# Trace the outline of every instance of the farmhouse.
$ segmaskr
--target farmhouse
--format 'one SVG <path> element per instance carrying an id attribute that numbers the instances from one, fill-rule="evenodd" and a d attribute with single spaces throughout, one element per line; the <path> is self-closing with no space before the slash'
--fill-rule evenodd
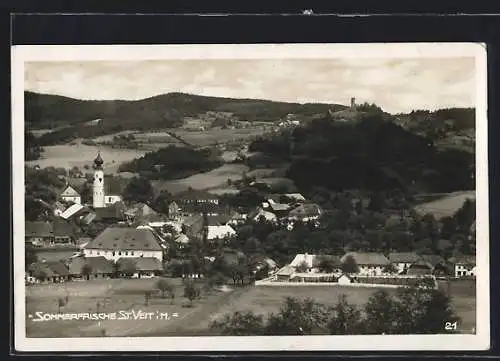
<path id="1" fill-rule="evenodd" d="M 344 255 L 341 259 L 341 263 L 345 263 L 348 257 L 352 257 L 356 263 L 358 267 L 358 274 L 362 275 L 373 276 L 378 276 L 386 273 L 386 267 L 390 265 L 391 261 L 384 256 L 384 255 L 380 253 L 364 252 L 349 252 Z"/>
<path id="2" fill-rule="evenodd" d="M 60 195 L 60 198 L 65 202 L 72 203 L 81 204 L 81 196 L 72 186 L 68 185 L 63 191 Z"/>
<path id="3" fill-rule="evenodd" d="M 448 260 L 454 267 L 454 274 L 456 278 L 463 277 L 471 277 L 471 276 L 475 277 L 476 273 L 476 256 L 456 256 L 458 257 L 453 257 Z"/>
<path id="4" fill-rule="evenodd" d="M 265 210 L 259 207 L 256 211 L 249 215 L 249 218 L 253 219 L 255 221 L 259 221 L 262 219 L 269 222 L 276 223 L 278 219 L 276 215 L 273 213 Z"/>
<path id="5" fill-rule="evenodd" d="M 412 252 L 396 252 L 388 254 L 388 258 L 397 271 L 398 275 L 402 273 L 406 270 L 413 264 L 417 262 L 421 259 L 416 253 Z"/>
<path id="6" fill-rule="evenodd" d="M 76 239 L 77 232 L 77 228 L 75 224 L 62 219 L 55 219 L 52 224 L 53 225 L 54 243 L 57 244 L 74 244 Z"/>
<path id="7" fill-rule="evenodd" d="M 406 270 L 406 274 L 409 275 L 415 276 L 428 275 L 432 275 L 434 267 L 429 263 L 422 260 L 420 260 L 416 262 L 411 264 Z"/>
<path id="8" fill-rule="evenodd" d="M 442 276 L 450 274 L 454 273 L 453 272 L 453 266 L 452 266 L 445 261 L 442 257 L 438 255 L 431 254 L 429 255 L 421 255 L 420 258 L 425 262 L 432 266 L 432 273 L 437 276 Z"/>
<path id="9" fill-rule="evenodd" d="M 318 273 L 341 273 L 341 261 L 338 256 L 330 255 L 319 255 L 309 254 L 297 254 L 290 264 L 290 266 L 294 268 L 296 272 L 305 273 L 303 272 Z"/>
<path id="10" fill-rule="evenodd" d="M 306 222 L 313 220 L 317 220 L 322 214 L 322 209 L 317 205 L 313 203 L 304 203 L 295 208 L 290 211 L 288 215 L 288 219 L 291 220 Z"/>
<path id="11" fill-rule="evenodd" d="M 163 250 L 160 244 L 162 242 L 152 230 L 147 228 L 115 227 L 108 227 L 93 240 L 84 247 L 84 255 L 89 258 L 96 257 L 103 257 L 108 260 L 115 261 L 121 258 L 134 257 L 151 257 L 156 258 L 161 262 L 163 259 Z"/>
<path id="12" fill-rule="evenodd" d="M 39 261 L 32 264 L 28 267 L 27 277 L 28 283 L 53 282 L 60 282 L 64 281 L 68 279 L 70 275 L 68 269 L 64 263 L 60 261 L 47 262 Z"/>
<path id="13" fill-rule="evenodd" d="M 68 263 L 69 273 L 71 278 L 83 278 L 87 280 L 94 278 L 110 278 L 115 274 L 115 270 L 112 262 L 101 255 L 96 257 L 76 257 L 71 259 Z"/>
<path id="14" fill-rule="evenodd" d="M 163 272 L 163 267 L 161 262 L 159 259 L 152 257 L 134 257 L 132 258 L 122 258 L 118 259 L 116 263 L 118 272 L 123 276 L 135 278 L 151 278 Z"/>
<path id="15" fill-rule="evenodd" d="M 25 241 L 27 244 L 38 245 L 48 244 L 53 243 L 54 237 L 52 223 L 47 222 L 37 221 L 32 222 L 30 221 L 25 221 Z"/>

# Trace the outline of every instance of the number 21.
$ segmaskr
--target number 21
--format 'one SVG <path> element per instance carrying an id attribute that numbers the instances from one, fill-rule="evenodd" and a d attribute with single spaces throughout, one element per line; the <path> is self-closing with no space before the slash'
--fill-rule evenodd
<path id="1" fill-rule="evenodd" d="M 445 330 L 456 330 L 457 328 L 457 321 L 453 322 L 454 323 L 450 322 L 446 322 L 445 325 Z"/>

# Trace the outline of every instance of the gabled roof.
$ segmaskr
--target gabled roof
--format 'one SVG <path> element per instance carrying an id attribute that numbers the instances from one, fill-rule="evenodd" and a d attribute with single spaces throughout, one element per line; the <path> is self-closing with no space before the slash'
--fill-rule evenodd
<path id="1" fill-rule="evenodd" d="M 162 271 L 163 267 L 159 259 L 152 257 L 132 257 L 128 258 L 121 258 L 117 260 L 117 266 L 120 271 L 128 271 L 132 270 L 139 271 Z"/>
<path id="2" fill-rule="evenodd" d="M 414 263 L 420 260 L 422 260 L 421 259 L 418 254 L 417 254 L 413 252 L 394 252 L 389 254 L 387 258 L 393 263 Z"/>
<path id="3" fill-rule="evenodd" d="M 223 238 L 227 236 L 231 236 L 236 234 L 236 232 L 231 226 L 227 225 L 223 225 L 221 226 L 208 226 L 208 233 L 207 237 L 210 241 L 212 239 Z"/>
<path id="4" fill-rule="evenodd" d="M 221 226 L 227 224 L 227 223 L 230 219 L 230 216 L 224 215 L 211 215 L 207 216 L 208 225 L 211 226 Z"/>
<path id="5" fill-rule="evenodd" d="M 69 273 L 72 275 L 82 275 L 84 267 L 87 265 L 90 267 L 90 274 L 110 274 L 114 273 L 113 263 L 102 256 L 97 257 L 79 257 L 71 259 L 69 266 Z"/>
<path id="6" fill-rule="evenodd" d="M 25 237 L 52 237 L 53 235 L 53 227 L 52 223 L 48 222 L 36 221 L 32 222 L 30 221 L 26 221 L 25 224 Z"/>
<path id="7" fill-rule="evenodd" d="M 96 216 L 95 219 L 97 221 L 105 220 L 120 221 L 125 220 L 123 205 L 114 203 L 116 204 L 109 205 L 108 207 L 100 208 L 96 208 L 95 207 L 94 212 Z"/>
<path id="8" fill-rule="evenodd" d="M 87 249 L 123 250 L 143 250 L 158 251 L 162 250 L 159 240 L 153 232 L 146 228 L 140 228 L 138 229 L 130 227 L 108 227 L 86 246 Z"/>
<path id="9" fill-rule="evenodd" d="M 76 214 L 86 208 L 82 205 L 78 204 L 73 204 L 62 213 L 61 212 L 60 217 L 64 219 L 68 219 Z"/>
<path id="10" fill-rule="evenodd" d="M 289 214 L 292 217 L 302 217 L 300 218 L 308 217 L 319 216 L 322 212 L 321 208 L 317 205 L 313 203 L 304 203 L 306 204 L 302 204 L 295 208 L 290 211 Z"/>
<path id="11" fill-rule="evenodd" d="M 349 252 L 342 257 L 341 260 L 344 263 L 348 256 L 352 256 L 358 265 L 369 265 L 378 266 L 387 265 L 391 263 L 384 255 L 380 253 L 370 252 Z"/>
<path id="12" fill-rule="evenodd" d="M 125 214 L 131 216 L 141 216 L 154 215 L 158 213 L 154 210 L 148 205 L 144 203 L 139 203 L 135 204 L 125 211 Z"/>
<path id="13" fill-rule="evenodd" d="M 53 277 L 62 276 L 64 277 L 69 275 L 69 270 L 63 262 L 59 261 L 45 262 L 39 261 L 34 263 L 29 266 L 28 270 L 33 273 L 35 277 L 40 277 L 43 273 L 47 277 Z"/>
<path id="14" fill-rule="evenodd" d="M 181 234 L 175 238 L 174 241 L 174 242 L 178 243 L 185 244 L 189 243 L 189 238 L 188 236 L 184 234 Z"/>
<path id="15" fill-rule="evenodd" d="M 342 263 L 340 257 L 335 255 L 315 255 L 314 259 L 313 260 L 313 267 L 317 267 L 320 266 L 322 261 L 327 260 L 331 262 L 334 266 L 341 266 Z"/>
<path id="16" fill-rule="evenodd" d="M 72 186 L 68 185 L 63 191 L 61 194 L 61 197 L 80 197 L 80 195 Z"/>
<path id="17" fill-rule="evenodd" d="M 63 219 L 59 218 L 60 219 L 55 219 L 53 223 L 53 230 L 54 236 L 74 236 L 77 231 L 75 224 L 67 221 Z"/>
<path id="18" fill-rule="evenodd" d="M 432 270 L 434 267 L 432 264 L 423 260 L 420 260 L 410 265 L 409 268 L 410 269 L 420 268 L 424 268 Z"/>

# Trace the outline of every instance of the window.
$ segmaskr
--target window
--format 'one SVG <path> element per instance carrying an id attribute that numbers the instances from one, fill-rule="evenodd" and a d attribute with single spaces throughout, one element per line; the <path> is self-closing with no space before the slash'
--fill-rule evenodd
<path id="1" fill-rule="evenodd" d="M 115 251 L 114 252 L 113 250 L 112 255 L 115 256 Z"/>
<path id="2" fill-rule="evenodd" d="M 120 252 L 119 250 L 118 255 L 120 255 L 121 257 L 122 253 L 121 250 Z"/>
<path id="3" fill-rule="evenodd" d="M 125 251 L 125 255 L 127 256 L 128 255 L 128 251 Z"/>
<path id="4" fill-rule="evenodd" d="M 132 257 L 134 255 L 134 251 L 131 251 L 130 254 Z"/>
<path id="5" fill-rule="evenodd" d="M 98 257 L 100 254 L 100 252 L 98 250 L 97 253 Z"/>

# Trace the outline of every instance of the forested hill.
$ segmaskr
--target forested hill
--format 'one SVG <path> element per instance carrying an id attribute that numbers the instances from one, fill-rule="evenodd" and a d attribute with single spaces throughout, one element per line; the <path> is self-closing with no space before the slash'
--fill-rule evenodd
<path id="1" fill-rule="evenodd" d="M 73 125 L 99 119 L 111 125 L 119 124 L 126 128 L 149 127 L 160 124 L 166 127 L 176 127 L 184 116 L 195 116 L 209 111 L 226 112 L 231 112 L 241 120 L 275 121 L 290 113 L 301 115 L 314 115 L 320 113 L 326 113 L 329 109 L 342 110 L 346 106 L 331 104 L 308 104 L 290 103 L 251 99 L 239 99 L 203 96 L 180 93 L 169 93 L 135 101 L 113 100 L 98 101 L 94 100 L 79 100 L 61 96 L 25 92 L 25 121 L 33 128 L 54 128 L 62 126 Z"/>
<path id="2" fill-rule="evenodd" d="M 456 149 L 438 149 L 429 138 L 407 131 L 379 113 L 365 113 L 362 118 L 354 122 L 336 122 L 329 118 L 315 120 L 306 126 L 297 128 L 290 133 L 283 132 L 270 138 L 261 138 L 251 144 L 250 149 L 280 158 L 285 162 L 291 163 L 287 174 L 302 189 L 317 186 L 325 187 L 333 190 L 356 189 L 383 190 L 399 188 L 409 190 L 436 192 L 445 192 L 468 189 L 474 189 L 474 180 L 471 176 L 471 172 L 474 168 L 474 154 Z"/>

